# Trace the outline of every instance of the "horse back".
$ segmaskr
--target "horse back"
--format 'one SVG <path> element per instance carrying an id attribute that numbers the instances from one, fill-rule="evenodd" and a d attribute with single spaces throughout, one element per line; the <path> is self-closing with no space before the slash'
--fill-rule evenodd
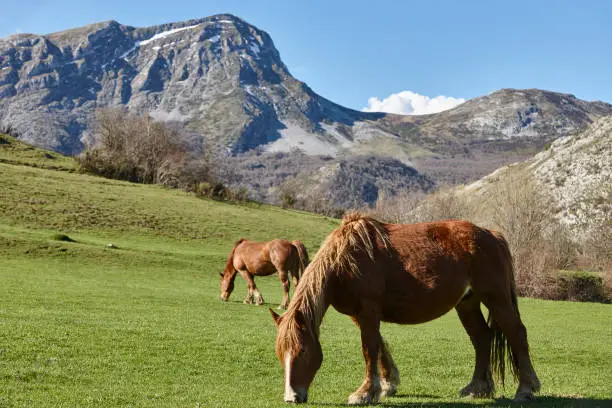
<path id="1" fill-rule="evenodd" d="M 246 270 L 253 275 L 265 276 L 270 275 L 276 272 L 279 266 L 284 264 L 294 249 L 292 244 L 288 241 L 281 239 L 264 242 L 258 242 L 245 240 L 236 248 L 234 258 L 234 267 L 238 270 Z"/>
<path id="2" fill-rule="evenodd" d="M 466 221 L 451 220 L 438 222 L 411 224 L 386 224 L 392 249 L 390 257 L 385 257 L 378 269 L 384 270 L 384 279 L 379 280 L 379 286 L 371 282 L 369 287 L 379 289 L 379 294 L 384 299 L 386 320 L 401 323 L 419 323 L 431 320 L 444 314 L 458 303 L 475 281 L 479 284 L 483 279 L 479 274 L 484 273 L 488 275 L 484 280 L 491 281 L 490 276 L 495 275 L 502 276 L 495 254 L 499 239 L 492 232 Z"/>

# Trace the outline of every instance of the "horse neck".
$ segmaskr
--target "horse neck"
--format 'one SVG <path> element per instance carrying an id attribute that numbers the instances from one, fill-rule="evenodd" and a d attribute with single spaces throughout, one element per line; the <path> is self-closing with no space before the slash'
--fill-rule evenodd
<path id="1" fill-rule="evenodd" d="M 330 304 L 327 291 L 328 287 L 328 279 L 321 284 L 312 279 L 305 277 L 300 282 L 293 299 L 289 307 L 289 312 L 295 312 L 299 311 L 304 316 L 306 323 L 311 329 L 318 339 L 319 333 L 319 328 L 322 322 L 324 316 Z"/>
<path id="2" fill-rule="evenodd" d="M 235 243 L 233 248 L 228 257 L 228 258 L 225 269 L 225 274 L 231 273 L 231 276 L 234 276 L 236 272 L 234 267 L 233 264 L 233 260 L 236 249 L 240 243 L 241 243 L 245 240 L 244 239 L 240 239 Z"/>

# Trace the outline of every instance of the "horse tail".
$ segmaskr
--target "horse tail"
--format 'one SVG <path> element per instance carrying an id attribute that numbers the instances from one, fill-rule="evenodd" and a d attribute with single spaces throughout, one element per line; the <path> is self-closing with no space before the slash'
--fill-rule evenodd
<path id="1" fill-rule="evenodd" d="M 298 261 L 297 276 L 295 276 L 296 280 L 300 281 L 299 280 L 304 272 L 309 263 L 309 258 L 308 253 L 306 248 L 302 242 L 298 240 L 293 240 L 295 241 L 290 242 L 297 251 L 298 257 Z"/>
<path id="2" fill-rule="evenodd" d="M 245 238 L 241 238 L 235 242 L 233 247 L 231 251 L 226 264 L 225 271 L 231 271 L 233 268 L 233 260 L 236 248 L 243 242 L 247 240 Z"/>
<path id="3" fill-rule="evenodd" d="M 491 344 L 491 364 L 493 372 L 503 385 L 505 380 L 506 358 L 510 365 L 510 371 L 516 380 L 518 377 L 518 361 L 517 357 L 513 352 L 506 338 L 497 322 L 492 317 L 489 311 L 487 322 L 492 331 L 493 337 Z M 516 292 L 516 288 L 514 274 L 513 259 L 507 242 L 501 233 L 494 231 L 490 231 L 495 238 L 498 254 L 503 271 L 507 280 L 513 311 L 519 318 L 520 316 Z"/>

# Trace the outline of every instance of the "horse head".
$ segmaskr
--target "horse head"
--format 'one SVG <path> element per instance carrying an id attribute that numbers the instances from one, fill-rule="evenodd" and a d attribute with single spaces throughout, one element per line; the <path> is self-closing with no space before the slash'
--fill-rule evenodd
<path id="1" fill-rule="evenodd" d="M 227 269 L 223 272 L 218 272 L 221 277 L 221 292 L 220 299 L 223 301 L 227 301 L 232 292 L 234 288 L 234 282 L 236 275 L 236 271 L 228 271 Z"/>
<path id="2" fill-rule="evenodd" d="M 320 342 L 301 311 L 289 312 L 284 315 L 280 316 L 270 309 L 273 318 L 278 329 L 278 333 L 276 341 L 276 351 L 278 359 L 284 367 L 285 385 L 284 402 L 301 403 L 307 402 L 308 389 L 321 365 L 323 358 Z"/>

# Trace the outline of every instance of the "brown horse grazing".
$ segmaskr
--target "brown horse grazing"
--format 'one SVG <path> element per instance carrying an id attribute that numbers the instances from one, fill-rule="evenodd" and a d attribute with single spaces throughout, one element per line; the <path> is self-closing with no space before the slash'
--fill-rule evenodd
<path id="1" fill-rule="evenodd" d="M 407 225 L 382 223 L 354 212 L 344 218 L 341 226 L 330 234 L 305 272 L 286 313 L 280 317 L 270 309 L 277 326 L 276 352 L 285 372 L 285 402 L 306 402 L 308 388 L 322 362 L 322 352 L 319 340 L 319 327 L 329 305 L 350 317 L 360 329 L 366 372 L 364 382 L 348 399 L 349 404 L 375 403 L 380 396 L 394 395 L 399 381 L 399 373 L 379 331 L 380 321 L 404 324 L 416 324 L 436 319 L 454 307 L 475 348 L 475 368 L 471 382 L 460 391 L 462 396 L 487 397 L 494 393 L 492 370 L 503 383 L 507 351 L 511 370 L 519 382 L 516 400 L 531 399 L 541 386 L 530 360 L 526 330 L 520 318 L 515 290 L 512 261 L 506 240 L 499 234 L 476 226 L 466 221 L 449 221 Z M 480 308 L 481 301 L 489 310 L 489 321 L 485 321 Z"/>
<path id="2" fill-rule="evenodd" d="M 243 303 L 262 305 L 264 301 L 254 282 L 254 276 L 266 276 L 278 272 L 283 287 L 284 295 L 280 308 L 286 309 L 289 302 L 289 291 L 290 287 L 289 274 L 293 277 L 294 286 L 297 286 L 300 277 L 309 262 L 305 246 L 298 240 L 290 242 L 282 239 L 277 239 L 262 243 L 240 239 L 235 244 L 229 256 L 224 272 L 220 272 L 221 278 L 221 299 L 226 302 L 234 288 L 234 279 L 238 271 L 248 283 L 248 294 Z"/>

